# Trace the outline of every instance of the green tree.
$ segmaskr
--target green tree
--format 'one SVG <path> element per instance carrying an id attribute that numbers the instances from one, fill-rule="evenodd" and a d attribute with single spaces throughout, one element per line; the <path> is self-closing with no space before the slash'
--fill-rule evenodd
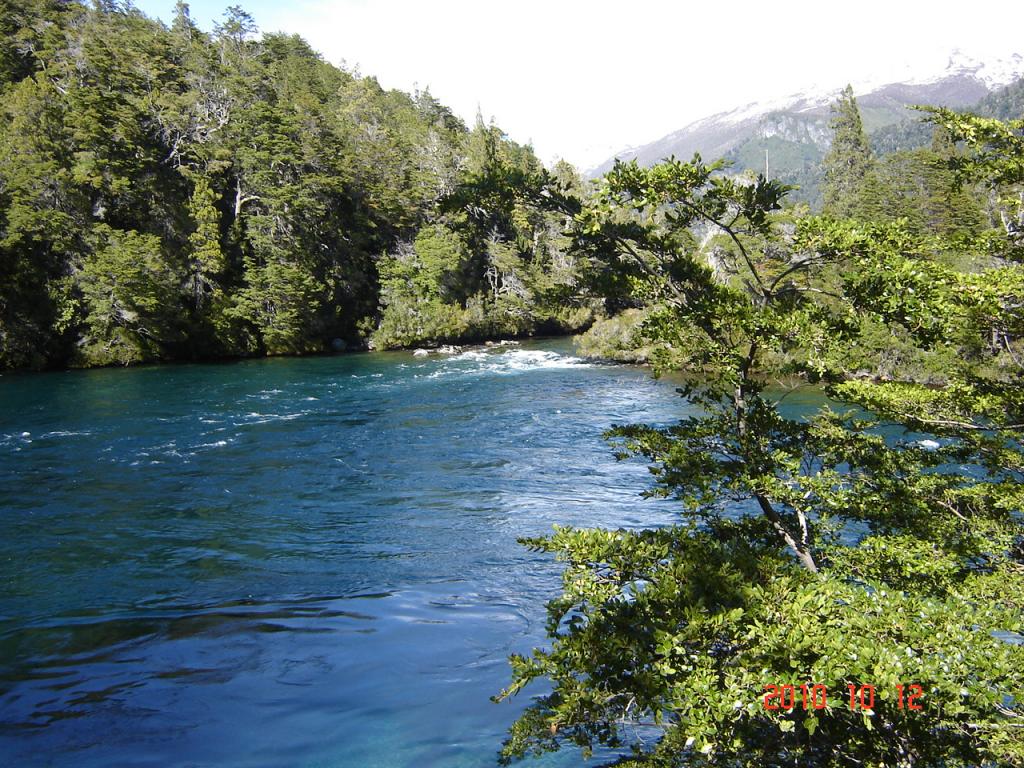
<path id="1" fill-rule="evenodd" d="M 519 205 L 512 197 L 515 186 L 541 169 L 532 149 L 512 143 L 495 125 L 468 128 L 428 92 L 384 91 L 373 78 L 329 65 L 298 36 L 259 33 L 253 17 L 235 5 L 209 35 L 193 23 L 186 3 L 179 2 L 169 29 L 122 2 L 10 0 L 0 14 L 0 26 L 10 44 L 0 54 L 0 367 L 37 367 L 246 354 L 289 354 L 323 350 L 338 337 L 357 343 L 390 317 L 378 269 L 421 233 L 447 228 L 466 245 L 435 298 L 443 323 L 422 325 L 422 336 L 401 334 L 406 344 L 534 330 L 556 312 L 542 303 L 571 284 L 576 263 L 564 258 L 557 222 L 532 203 Z M 508 169 L 502 194 L 455 210 L 447 201 L 492 170 Z M 156 281 L 164 307 L 140 325 L 124 320 L 133 286 L 148 294 Z M 487 297 L 492 242 L 510 250 L 502 255 L 501 303 Z M 118 252 L 146 252 L 144 274 L 131 277 Z M 117 284 L 116 301 L 101 300 L 98 285 Z"/>
<path id="2" fill-rule="evenodd" d="M 399 245 L 392 254 L 385 255 L 378 265 L 381 281 L 382 320 L 373 338 L 376 347 L 407 346 L 430 339 L 440 341 L 457 340 L 468 331 L 467 319 L 458 297 L 458 277 L 468 253 L 465 244 L 456 232 L 440 224 L 421 229 L 413 243 Z"/>
<path id="3" fill-rule="evenodd" d="M 831 146 L 823 161 L 825 177 L 824 190 L 824 206 L 826 212 L 838 216 L 858 215 L 865 212 L 864 196 L 875 190 L 865 189 L 865 184 L 875 183 L 872 177 L 875 159 L 865 132 L 852 87 L 848 85 L 832 108 L 832 116 L 830 124 L 833 134 Z"/>
<path id="4" fill-rule="evenodd" d="M 929 110 L 949 133 L 952 140 L 968 142 L 975 151 L 951 158 L 951 165 L 959 180 L 983 180 L 988 189 L 994 214 L 1000 225 L 998 234 L 989 244 L 993 253 L 1016 262 L 1024 260 L 1024 151 L 1022 147 L 1021 133 L 1024 128 L 1024 119 L 1005 121 L 968 115 L 959 115 L 948 110 Z"/>
<path id="5" fill-rule="evenodd" d="M 592 200 L 575 202 L 574 242 L 604 286 L 630 291 L 653 309 L 642 327 L 660 370 L 674 370 L 696 412 L 672 427 L 622 426 L 610 432 L 624 456 L 639 454 L 652 461 L 656 494 L 678 498 L 683 522 L 674 528 L 636 532 L 559 529 L 552 537 L 525 542 L 566 562 L 562 595 L 549 603 L 550 648 L 514 658 L 509 697 L 539 677 L 552 683 L 516 723 L 502 753 L 509 759 L 574 743 L 588 751 L 601 744 L 627 754 L 617 765 L 933 765 L 1020 765 L 1024 760 L 1024 645 L 1017 642 L 1024 598 L 1019 440 L 1011 383 L 977 382 L 978 365 L 967 361 L 947 389 L 846 381 L 843 352 L 857 333 L 861 314 L 903 329 L 922 347 L 953 342 L 955 326 L 986 338 L 994 321 L 1017 328 L 1019 271 L 959 272 L 930 259 L 930 246 L 902 227 L 811 218 L 791 224 L 778 211 L 786 188 L 762 178 L 750 183 L 724 177 L 697 158 L 689 164 L 672 160 L 649 169 L 617 164 Z M 792 419 L 765 381 L 780 359 L 786 372 L 823 383 L 836 404 L 810 419 Z M 765 685 L 827 686 L 827 708 L 765 708 Z M 854 711 L 845 703 L 848 686 L 875 685 L 874 706 Z M 921 685 L 926 708 L 910 712 L 897 686 Z M 694 236 L 694 228 L 711 224 L 721 233 L 716 244 Z M 916 440 L 923 429 L 941 436 L 938 446 Z"/>
<path id="6" fill-rule="evenodd" d="M 131 231 L 116 231 L 104 225 L 94 229 L 97 242 L 83 268 L 80 283 L 87 314 L 87 331 L 83 341 L 83 356 L 89 364 L 126 364 L 159 356 L 161 348 L 177 341 L 176 335 L 181 332 L 176 311 L 179 277 L 167 266 L 158 237 Z"/>
<path id="7" fill-rule="evenodd" d="M 6 92 L 3 105 L 3 119 L 0 123 L 0 367 L 41 367 L 62 356 L 61 342 L 76 314 L 75 300 L 67 285 L 69 266 L 77 261 L 85 247 L 80 238 L 80 218 L 67 161 L 59 93 L 48 81 L 26 78 Z"/>
<path id="8" fill-rule="evenodd" d="M 935 233 L 952 244 L 980 236 L 988 227 L 982 201 L 974 189 L 957 179 L 951 166 L 959 152 L 943 128 L 935 126 L 931 147 L 912 150 L 898 151 L 885 156 L 877 164 L 877 181 L 883 191 L 881 200 L 874 205 L 875 219 L 890 221 L 904 218 L 917 234 Z"/>

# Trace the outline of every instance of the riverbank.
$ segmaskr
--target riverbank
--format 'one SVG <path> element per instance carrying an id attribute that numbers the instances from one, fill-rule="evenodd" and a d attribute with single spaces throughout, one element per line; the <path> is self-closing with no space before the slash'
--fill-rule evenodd
<path id="1" fill-rule="evenodd" d="M 76 370 L 90 370 L 188 365 L 193 364 L 228 364 L 259 359 L 301 359 L 378 352 L 407 352 L 425 354 L 454 354 L 463 350 L 520 344 L 531 341 L 541 342 L 556 339 L 575 339 L 579 335 L 572 332 L 510 335 L 506 334 L 489 337 L 471 336 L 451 341 L 445 340 L 423 340 L 414 344 L 377 349 L 366 339 L 351 341 L 335 339 L 316 350 L 238 355 L 199 355 L 192 357 L 157 357 L 135 360 L 123 363 L 81 364 L 70 362 L 60 365 L 50 365 L 37 368 L 27 367 L 0 369 L 0 376 Z"/>

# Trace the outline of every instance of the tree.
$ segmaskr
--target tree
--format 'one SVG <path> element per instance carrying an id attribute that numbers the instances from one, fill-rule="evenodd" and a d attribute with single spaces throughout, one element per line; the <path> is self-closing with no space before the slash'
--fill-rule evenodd
<path id="1" fill-rule="evenodd" d="M 457 340 L 468 331 L 468 322 L 458 296 L 458 276 L 467 254 L 466 246 L 457 233 L 441 224 L 421 229 L 413 243 L 401 245 L 382 259 L 378 266 L 381 278 L 382 321 L 374 336 L 374 346 L 410 345 L 426 339 L 435 339 L 439 341 Z"/>
<path id="2" fill-rule="evenodd" d="M 78 311 L 68 284 L 68 263 L 77 261 L 84 248 L 80 238 L 78 200 L 71 183 L 63 137 L 63 116 L 57 91 L 47 80 L 25 79 L 6 92 L 0 132 L 0 309 L 0 367 L 40 367 L 61 354 L 61 343 Z"/>
<path id="3" fill-rule="evenodd" d="M 171 27 L 146 18 L 129 3 L 50 0 L 10 0 L 0 18 L 7 46 L 0 57 L 0 367 L 48 367 L 248 354 L 290 354 L 323 350 L 339 337 L 355 344 L 392 319 L 378 267 L 439 226 L 466 244 L 434 300 L 441 322 L 422 325 L 422 335 L 401 333 L 403 345 L 534 330 L 558 313 L 545 303 L 574 282 L 575 265 L 562 257 L 560 228 L 533 203 L 519 205 L 509 190 L 541 169 L 532 149 L 514 144 L 493 124 L 472 131 L 427 92 L 386 91 L 372 78 L 333 67 L 295 35 L 260 34 L 251 15 L 233 5 L 211 35 L 195 26 L 185 2 L 177 2 Z M 456 211 L 448 202 L 494 169 L 508 169 L 503 193 Z M 514 296 L 509 303 L 485 300 L 490 241 L 500 245 L 501 297 Z M 136 327 L 133 297 L 144 307 L 157 283 L 163 307 Z M 146 254 L 139 272 L 121 256 Z"/>
<path id="4" fill-rule="evenodd" d="M 959 180 L 983 180 L 989 191 L 994 212 L 1001 225 L 999 237 L 989 244 L 995 254 L 1016 262 L 1024 260 L 1024 140 L 1020 137 L 1024 129 L 1024 119 L 1005 121 L 968 115 L 962 115 L 943 109 L 928 109 L 949 133 L 952 141 L 965 141 L 974 149 L 972 153 L 951 158 L 950 163 Z"/>
<path id="5" fill-rule="evenodd" d="M 779 210 L 786 188 L 763 178 L 747 183 L 723 176 L 697 158 L 689 164 L 673 160 L 647 169 L 617 163 L 592 200 L 576 201 L 573 242 L 603 286 L 632 292 L 653 308 L 643 327 L 660 370 L 674 370 L 697 413 L 670 427 L 620 426 L 610 432 L 623 456 L 642 455 L 652 462 L 656 494 L 678 498 L 683 522 L 674 528 L 644 531 L 557 530 L 553 536 L 524 542 L 566 561 L 562 595 L 549 604 L 550 649 L 513 657 L 509 697 L 539 677 L 551 682 L 514 726 L 502 754 L 508 759 L 572 744 L 626 751 L 619 765 L 806 765 L 1024 765 L 1024 645 L 1004 639 L 1021 630 L 1024 602 L 1019 435 L 1020 421 L 990 393 L 1021 391 L 995 381 L 964 390 L 976 366 L 968 365 L 949 389 L 846 381 L 843 354 L 865 315 L 905 328 L 922 347 L 953 342 L 952 326 L 969 326 L 979 336 L 1017 301 L 1018 278 L 1001 273 L 960 273 L 927 259 L 929 248 L 903 227 L 811 218 L 789 223 Z M 862 408 L 828 407 L 812 419 L 788 418 L 765 378 L 778 370 L 824 384 L 830 397 Z M 797 706 L 767 708 L 765 685 L 795 685 Z M 874 702 L 860 709 L 847 706 L 848 686 L 874 686 Z M 826 707 L 800 706 L 801 687 L 826 686 Z M 901 429 L 934 431 L 942 442 L 924 445 Z M 908 710 L 906 690 L 923 691 L 925 709 Z M 706 243 L 693 235 L 698 223 L 720 233 Z"/>
<path id="6" fill-rule="evenodd" d="M 180 329 L 176 300 L 179 278 L 167 265 L 158 238 L 133 231 L 123 232 L 101 225 L 95 231 L 98 241 L 83 268 L 80 284 L 87 312 L 87 334 L 84 340 L 84 356 L 93 364 L 127 364 L 156 356 L 162 347 L 175 342 Z"/>
<path id="7" fill-rule="evenodd" d="M 934 126 L 931 147 L 893 152 L 878 161 L 876 169 L 877 183 L 882 197 L 872 206 L 875 219 L 889 221 L 904 218 L 913 231 L 921 236 L 931 232 L 938 235 L 945 241 L 959 246 L 966 239 L 978 237 L 987 228 L 983 203 L 975 190 L 956 179 L 951 166 L 958 154 L 958 150 L 950 140 L 947 132 L 940 126 Z"/>
<path id="8" fill-rule="evenodd" d="M 865 189 L 865 184 L 870 184 L 875 162 L 873 153 L 866 135 L 852 87 L 848 85 L 841 94 L 838 102 L 831 107 L 832 116 L 830 124 L 833 134 L 831 146 L 823 161 L 825 175 L 824 196 L 825 212 L 839 216 L 848 216 L 863 213 L 863 197 L 869 190 Z"/>

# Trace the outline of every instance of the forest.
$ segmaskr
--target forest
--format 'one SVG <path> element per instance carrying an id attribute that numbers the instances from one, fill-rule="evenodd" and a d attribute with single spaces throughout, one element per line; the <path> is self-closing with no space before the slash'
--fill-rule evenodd
<path id="1" fill-rule="evenodd" d="M 535 154 L 480 118 L 471 129 L 427 92 L 383 91 L 374 78 L 329 65 L 299 37 L 259 33 L 252 17 L 233 6 L 211 35 L 198 30 L 182 2 L 169 29 L 126 4 L 17 0 L 4 6 L 5 47 L 0 72 L 0 368 L 46 368 L 313 352 L 370 345 L 376 348 L 578 329 L 591 320 L 591 306 L 574 295 L 577 267 L 563 248 L 560 219 L 497 196 L 478 206 L 452 206 L 453 192 L 496 170 L 525 176 L 542 171 Z M 581 183 L 570 166 L 556 168 L 569 184 Z"/>
<path id="2" fill-rule="evenodd" d="M 129 4 L 18 0 L 7 5 L 2 22 L 7 40 L 0 81 L 0 368 L 37 369 L 416 346 L 534 334 L 566 334 L 593 328 L 581 343 L 588 355 L 643 360 L 643 351 L 629 341 L 644 302 L 618 300 L 588 288 L 588 266 L 566 237 L 567 215 L 536 198 L 550 181 L 580 196 L 592 186 L 564 161 L 546 170 L 529 147 L 517 144 L 479 116 L 471 129 L 426 91 L 409 94 L 381 89 L 374 78 L 328 64 L 297 36 L 263 34 L 243 9 L 233 6 L 211 35 L 199 30 L 182 2 L 170 27 L 147 18 Z M 963 188 L 946 163 L 955 151 L 946 133 L 936 130 L 929 146 L 921 147 L 924 125 L 877 157 L 860 128 L 836 139 L 844 153 L 827 158 L 826 212 L 878 221 L 906 220 L 909 229 L 962 239 L 985 232 L 995 211 L 979 188 Z M 907 338 L 876 330 L 876 339 L 852 352 L 855 368 L 884 376 L 941 377 L 942 363 L 927 367 Z M 984 106 L 992 114 L 1012 112 L 1022 86 L 1016 84 Z M 805 204 L 786 205 L 794 219 L 812 213 Z"/>
<path id="3" fill-rule="evenodd" d="M 648 461 L 653 483 L 646 494 L 678 501 L 679 524 L 645 530 L 566 528 L 522 543 L 564 563 L 562 593 L 548 604 L 548 647 L 511 658 L 512 680 L 497 699 L 532 692 L 501 753 L 505 762 L 571 745 L 617 766 L 1024 766 L 1024 268 L 1024 123 L 1017 85 L 1002 94 L 1008 109 L 988 118 L 936 107 L 919 110 L 929 144 L 878 156 L 865 135 L 852 88 L 832 107 L 832 146 L 824 161 L 822 211 L 787 201 L 792 188 L 766 177 L 732 173 L 723 161 L 669 158 L 651 167 L 622 163 L 589 182 L 564 162 L 550 169 L 482 117 L 470 128 L 428 94 L 384 91 L 373 78 L 327 64 L 298 37 L 258 34 L 253 20 L 237 6 L 210 35 L 197 29 L 182 2 L 170 27 L 118 4 L 15 0 L 5 16 L 0 151 L 0 367 L 51 368 L 410 346 L 584 330 L 582 349 L 594 357 L 647 361 L 657 375 L 670 374 L 697 413 L 672 424 L 618 424 L 606 434 L 618 456 Z M 769 706 L 766 686 L 854 688 L 871 683 L 871 703 Z M 786 392 L 818 387 L 833 404 L 809 418 L 786 411 Z M 911 688 L 928 703 L 920 712 L 907 705 Z"/>

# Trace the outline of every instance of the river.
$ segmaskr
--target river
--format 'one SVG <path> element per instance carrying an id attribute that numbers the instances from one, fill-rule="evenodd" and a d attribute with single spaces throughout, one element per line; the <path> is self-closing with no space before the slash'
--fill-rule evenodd
<path id="1" fill-rule="evenodd" d="M 639 499 L 651 480 L 643 462 L 617 462 L 600 434 L 613 423 L 673 421 L 688 408 L 669 383 L 653 381 L 644 369 L 579 361 L 567 341 L 545 341 L 423 358 L 402 352 L 2 376 L 0 384 L 0 754 L 8 765 L 141 766 L 491 766 L 507 729 L 532 692 L 500 705 L 488 701 L 509 679 L 507 656 L 544 643 L 544 602 L 559 591 L 558 564 L 517 544 L 516 537 L 549 533 L 554 524 L 637 528 L 673 522 L 672 502 Z M 571 751 L 534 764 L 575 766 L 581 758 Z"/>

